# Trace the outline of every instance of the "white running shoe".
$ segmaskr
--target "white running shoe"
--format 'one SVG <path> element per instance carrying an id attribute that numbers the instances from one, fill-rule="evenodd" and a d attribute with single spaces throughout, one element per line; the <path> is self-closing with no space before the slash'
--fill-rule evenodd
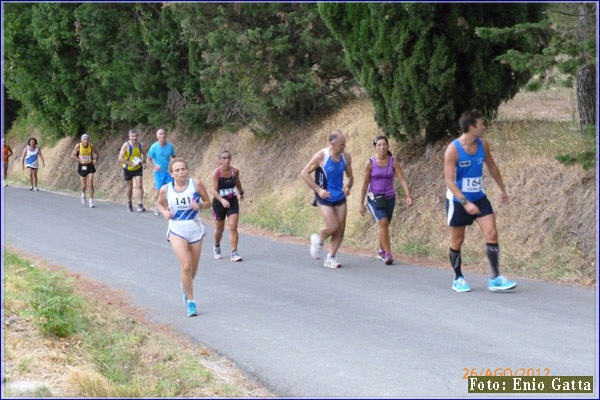
<path id="1" fill-rule="evenodd" d="M 329 268 L 339 268 L 342 266 L 341 265 L 334 256 L 331 256 L 328 254 L 324 263 L 324 267 Z"/>
<path id="2" fill-rule="evenodd" d="M 222 255 L 220 246 L 213 246 L 213 255 L 214 259 L 222 259 L 223 257 Z"/>
<path id="3" fill-rule="evenodd" d="M 156 202 L 154 205 L 153 211 L 156 216 L 160 216 L 160 213 Z"/>
<path id="4" fill-rule="evenodd" d="M 312 234 L 310 238 L 311 242 L 309 251 L 311 256 L 316 259 L 320 259 L 321 258 L 320 254 L 322 246 L 322 243 L 319 235 L 315 233 L 316 234 Z"/>
<path id="5" fill-rule="evenodd" d="M 86 202 L 86 195 L 83 191 L 81 194 L 81 204 L 85 206 Z"/>
<path id="6" fill-rule="evenodd" d="M 89 208 L 94 208 L 95 206 L 93 200 L 94 199 L 89 199 Z"/>
<path id="7" fill-rule="evenodd" d="M 233 251 L 231 255 L 231 261 L 234 262 L 238 262 L 242 261 L 242 257 L 239 255 L 237 251 Z"/>

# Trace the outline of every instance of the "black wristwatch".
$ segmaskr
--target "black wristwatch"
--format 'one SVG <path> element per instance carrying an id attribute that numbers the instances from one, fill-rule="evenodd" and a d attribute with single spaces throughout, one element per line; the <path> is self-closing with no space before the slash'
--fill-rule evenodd
<path id="1" fill-rule="evenodd" d="M 464 198 L 459 199 L 460 204 L 464 206 L 465 205 L 466 205 L 468 201 L 467 199 L 463 197 Z"/>

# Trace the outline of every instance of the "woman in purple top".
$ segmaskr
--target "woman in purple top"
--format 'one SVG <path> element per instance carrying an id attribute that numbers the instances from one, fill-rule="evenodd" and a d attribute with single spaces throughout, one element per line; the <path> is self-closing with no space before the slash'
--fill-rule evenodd
<path id="1" fill-rule="evenodd" d="M 413 202 L 407 182 L 398 163 L 389 150 L 389 143 L 386 136 L 377 136 L 373 142 L 375 149 L 375 155 L 366 162 L 364 177 L 360 198 L 366 199 L 366 203 L 361 201 L 360 210 L 361 216 L 365 215 L 367 206 L 380 227 L 378 235 L 379 240 L 378 257 L 388 265 L 393 264 L 393 258 L 391 252 L 391 243 L 389 231 L 389 225 L 392 218 L 396 200 L 394 185 L 394 176 L 398 179 L 404 190 L 407 206 Z"/>

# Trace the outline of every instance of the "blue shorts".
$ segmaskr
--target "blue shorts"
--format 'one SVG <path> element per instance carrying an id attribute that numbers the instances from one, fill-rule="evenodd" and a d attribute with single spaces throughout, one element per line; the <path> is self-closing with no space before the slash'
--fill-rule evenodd
<path id="1" fill-rule="evenodd" d="M 317 204 L 327 206 L 333 207 L 341 205 L 347 202 L 347 200 L 345 197 L 337 201 L 331 202 L 321 198 L 318 196 L 317 195 L 315 199 Z"/>
<path id="2" fill-rule="evenodd" d="M 173 181 L 173 179 L 169 172 L 160 170 L 162 171 L 154 171 L 154 180 L 156 189 L 159 190 L 164 185 L 169 183 Z"/>
<path id="3" fill-rule="evenodd" d="M 480 199 L 472 202 L 480 209 L 480 214 L 474 215 L 469 214 L 459 202 L 446 199 L 445 205 L 447 216 L 447 226 L 456 227 L 472 225 L 475 219 L 489 215 L 494 213 L 492 206 L 487 197 L 485 196 Z"/>
<path id="4" fill-rule="evenodd" d="M 386 209 L 377 209 L 376 207 L 375 200 L 371 200 L 367 195 L 367 206 L 369 210 L 377 222 L 384 218 L 388 218 L 388 222 L 391 222 L 395 206 L 396 199 L 395 196 L 389 199 L 385 198 L 386 204 Z"/>

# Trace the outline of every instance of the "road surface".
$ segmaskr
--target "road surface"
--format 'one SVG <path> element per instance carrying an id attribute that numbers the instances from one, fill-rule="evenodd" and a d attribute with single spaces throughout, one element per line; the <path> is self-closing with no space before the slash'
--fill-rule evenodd
<path id="1" fill-rule="evenodd" d="M 245 261 L 213 260 L 211 252 L 213 225 L 209 223 L 195 287 L 200 316 L 188 319 L 182 299 L 177 261 L 165 237 L 167 222 L 151 213 L 126 213 L 126 205 L 97 201 L 95 210 L 81 206 L 79 197 L 43 191 L 32 192 L 22 187 L 3 188 L 3 242 L 129 293 L 135 305 L 146 308 L 150 319 L 174 326 L 177 330 L 234 361 L 242 370 L 282 397 L 467 397 L 467 374 L 500 371 L 506 373 L 563 376 L 581 375 L 598 377 L 597 290 L 521 279 L 515 291 L 494 294 L 486 289 L 487 275 L 468 274 L 467 279 L 474 291 L 460 294 L 451 291 L 452 271 L 405 264 L 387 266 L 374 258 L 341 253 L 337 257 L 344 267 L 338 270 L 327 269 L 308 255 L 308 238 L 304 246 L 241 233 L 239 250 Z M 222 244 L 225 255 L 229 251 L 227 231 Z M 211 217 L 207 210 L 202 211 L 205 221 Z M 597 388 L 593 394 L 583 396 L 598 398 Z M 315 229 L 322 221 L 316 217 Z"/>

